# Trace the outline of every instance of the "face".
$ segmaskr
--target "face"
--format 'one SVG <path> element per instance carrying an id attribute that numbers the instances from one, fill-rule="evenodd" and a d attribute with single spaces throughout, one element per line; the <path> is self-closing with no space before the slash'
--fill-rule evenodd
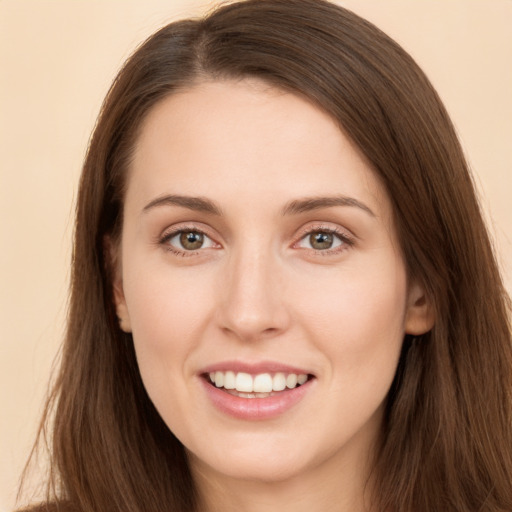
<path id="1" fill-rule="evenodd" d="M 122 235 L 117 257 L 119 268 L 114 288 L 122 329 L 132 332 L 140 371 L 149 395 L 167 425 L 186 447 L 192 466 L 212 475 L 263 481 L 281 480 L 312 473 L 330 465 L 360 465 L 378 438 L 385 398 L 395 373 L 404 333 L 418 334 L 428 328 L 422 290 L 408 282 L 392 219 L 391 202 L 368 163 L 328 115 L 299 97 L 253 81 L 204 83 L 165 99 L 150 112 L 143 125 L 128 176 Z"/>

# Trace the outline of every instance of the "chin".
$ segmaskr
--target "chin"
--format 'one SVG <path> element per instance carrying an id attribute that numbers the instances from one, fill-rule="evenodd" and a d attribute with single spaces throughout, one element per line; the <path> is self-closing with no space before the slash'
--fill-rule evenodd
<path id="1" fill-rule="evenodd" d="M 290 480 L 307 470 L 308 463 L 304 458 L 294 454 L 290 448 L 276 450 L 271 447 L 267 449 L 261 449 L 261 445 L 254 443 L 252 448 L 247 450 L 233 449 L 212 453 L 211 449 L 206 458 L 201 458 L 197 455 L 187 451 L 191 465 L 197 467 L 200 472 L 202 467 L 208 467 L 208 471 L 213 471 L 224 478 L 263 483 L 278 483 Z"/>

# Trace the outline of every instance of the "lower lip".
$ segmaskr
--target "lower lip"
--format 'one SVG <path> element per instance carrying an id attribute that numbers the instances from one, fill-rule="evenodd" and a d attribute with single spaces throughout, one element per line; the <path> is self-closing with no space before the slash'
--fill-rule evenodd
<path id="1" fill-rule="evenodd" d="M 310 379 L 302 385 L 293 389 L 286 390 L 265 398 L 244 398 L 233 395 L 211 385 L 206 379 L 201 378 L 204 388 L 208 396 L 216 408 L 227 415 L 240 419 L 254 421 L 274 418 L 282 414 L 300 402 L 310 390 L 315 379 Z"/>

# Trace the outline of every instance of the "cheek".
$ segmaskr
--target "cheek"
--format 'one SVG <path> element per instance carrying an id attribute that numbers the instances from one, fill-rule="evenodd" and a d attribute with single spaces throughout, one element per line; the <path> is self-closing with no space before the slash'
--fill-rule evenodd
<path id="1" fill-rule="evenodd" d="M 181 340 L 192 335 L 206 313 L 210 306 L 210 295 L 208 291 L 208 275 L 194 267 L 186 270 L 173 268 L 160 256 L 153 259 L 142 256 L 140 264 L 135 257 L 125 266 L 124 281 L 123 285 L 130 318 L 135 338 L 143 339 L 157 349 L 165 348 L 173 338 Z"/>
<path id="2" fill-rule="evenodd" d="M 394 374 L 404 335 L 404 325 L 406 305 L 406 277 L 403 268 L 391 259 L 369 265 L 353 266 L 344 269 L 328 279 L 319 279 L 315 283 L 305 287 L 304 299 L 297 317 L 319 348 L 329 359 L 332 373 L 349 378 L 358 375 L 357 381 L 364 381 L 363 374 L 371 380 L 382 374 L 386 380 Z"/>
<path id="3" fill-rule="evenodd" d="M 310 285 L 297 315 L 308 338 L 324 358 L 323 386 L 330 403 L 337 403 L 338 407 L 327 410 L 321 402 L 314 416 L 321 419 L 316 429 L 320 432 L 319 439 L 346 441 L 358 432 L 363 432 L 365 427 L 379 429 L 383 405 L 396 372 L 404 335 L 404 313 L 406 305 L 406 274 L 392 265 L 387 265 L 384 273 L 366 266 L 364 272 L 360 272 L 355 267 L 339 273 L 335 279 L 317 280 L 316 285 Z"/>
<path id="4" fill-rule="evenodd" d="M 210 316 L 211 308 L 211 299 L 204 282 L 200 276 L 184 274 L 163 266 L 152 266 L 147 265 L 135 273 L 131 273 L 129 268 L 126 269 L 125 294 L 132 327 L 132 332 L 139 368 L 146 387 L 152 398 L 158 399 L 159 394 L 164 393 L 179 386 L 187 372 L 186 364 L 189 356 L 200 343 L 202 327 Z"/>

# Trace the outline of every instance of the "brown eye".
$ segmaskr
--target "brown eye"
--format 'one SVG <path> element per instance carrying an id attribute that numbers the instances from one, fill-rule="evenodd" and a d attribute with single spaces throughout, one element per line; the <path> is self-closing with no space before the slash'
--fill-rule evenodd
<path id="1" fill-rule="evenodd" d="M 328 232 L 314 232 L 309 235 L 309 243 L 312 248 L 316 250 L 324 250 L 332 248 L 334 243 L 335 239 L 333 234 Z"/>
<path id="2" fill-rule="evenodd" d="M 204 240 L 204 234 L 194 231 L 183 231 L 179 236 L 179 241 L 182 247 L 186 250 L 195 250 L 199 249 L 203 246 Z"/>
<path id="3" fill-rule="evenodd" d="M 335 230 L 325 229 L 317 229 L 306 234 L 296 245 L 297 248 L 308 249 L 316 251 L 326 251 L 338 249 L 341 250 L 346 247 L 352 245 L 350 239 L 342 234 L 338 234 Z"/>
<path id="4" fill-rule="evenodd" d="M 163 237 L 160 243 L 165 246 L 165 248 L 178 255 L 183 256 L 191 256 L 205 249 L 220 248 L 209 236 L 202 232 L 194 229 L 185 229 L 181 230 L 178 230 Z"/>

